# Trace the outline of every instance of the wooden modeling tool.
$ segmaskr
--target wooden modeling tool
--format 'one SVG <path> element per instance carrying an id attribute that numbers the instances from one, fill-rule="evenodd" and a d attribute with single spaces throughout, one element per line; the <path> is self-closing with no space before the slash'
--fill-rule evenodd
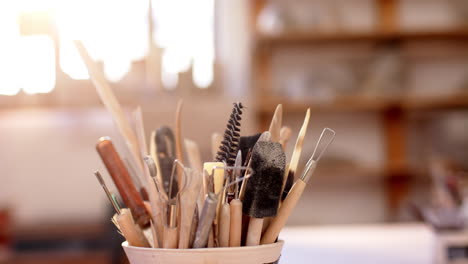
<path id="1" fill-rule="evenodd" d="M 142 161 L 136 137 L 128 120 L 109 84 L 104 76 L 103 72 L 99 68 L 96 62 L 91 58 L 83 44 L 79 41 L 74 41 L 78 51 L 87 68 L 88 72 L 101 100 L 111 114 L 120 132 L 126 140 L 127 146 L 132 154 L 133 158 L 136 162 L 140 171 L 143 167 Z"/>
<path id="2" fill-rule="evenodd" d="M 195 213 L 197 206 L 197 201 L 200 193 L 202 182 L 202 176 L 201 172 L 194 169 L 186 168 L 184 171 L 187 182 L 184 190 L 180 194 L 180 207 L 181 205 L 180 216 L 179 241 L 178 246 L 179 249 L 185 249 L 190 247 L 190 239 L 192 227 L 193 222 L 195 217 L 199 217 Z"/>
<path id="3" fill-rule="evenodd" d="M 177 104 L 175 120 L 175 146 L 176 156 L 177 160 L 178 160 L 183 163 L 184 162 L 183 151 L 183 142 L 181 124 L 181 115 L 183 103 L 183 100 L 180 99 Z M 177 178 L 178 182 L 182 181 L 183 174 L 183 170 L 179 167 L 177 167 Z M 181 185 L 177 187 L 181 188 Z"/>
<path id="4" fill-rule="evenodd" d="M 222 135 L 219 133 L 213 133 L 211 137 L 211 153 L 214 161 L 216 158 L 216 157 L 219 147 L 221 144 L 222 139 Z"/>
<path id="5" fill-rule="evenodd" d="M 278 104 L 278 106 L 277 106 L 270 124 L 269 131 L 271 135 L 271 141 L 274 142 L 279 142 L 280 138 L 280 133 L 282 122 L 282 115 L 283 113 L 282 104 Z"/>
<path id="6" fill-rule="evenodd" d="M 171 192 L 173 193 L 177 193 L 179 188 L 178 185 L 178 178 L 173 181 L 171 180 L 171 176 L 174 160 L 176 160 L 176 156 L 175 139 L 174 135 L 171 129 L 166 126 L 158 128 L 155 135 L 155 141 L 156 161 L 159 166 L 158 174 L 160 174 L 160 178 L 163 184 L 164 190 L 167 193 Z M 172 189 L 170 190 L 170 185 L 172 181 Z"/>
<path id="7" fill-rule="evenodd" d="M 312 155 L 308 161 L 300 178 L 296 181 L 291 190 L 282 204 L 277 215 L 273 220 L 261 239 L 261 244 L 270 244 L 275 242 L 282 228 L 283 228 L 301 196 L 319 161 L 324 153 L 335 137 L 335 132 L 331 129 L 325 127 L 319 139 Z M 314 155 L 317 153 L 317 157 Z"/>
<path id="8" fill-rule="evenodd" d="M 302 151 L 303 143 L 309 122 L 310 116 L 310 108 L 307 110 L 303 124 L 299 132 L 291 159 L 291 160 L 285 172 L 286 174 L 284 178 L 282 190 L 283 190 L 282 199 L 284 199 L 289 191 L 291 187 L 294 180 L 295 175 Z"/>
<path id="9" fill-rule="evenodd" d="M 117 202 L 113 197 L 111 193 L 108 189 L 99 171 L 97 171 L 94 173 L 100 184 L 104 190 L 108 198 L 115 210 L 116 214 L 113 218 L 115 223 L 117 223 L 117 227 L 121 230 L 121 232 L 130 245 L 134 246 L 143 247 L 150 247 L 150 246 L 140 227 L 135 224 L 130 211 L 127 209 L 121 209 Z"/>
<path id="10" fill-rule="evenodd" d="M 184 142 L 187 153 L 188 160 L 191 168 L 201 173 L 203 170 L 203 163 L 201 157 L 200 151 L 198 145 L 195 141 L 187 139 L 185 139 Z"/>
<path id="11" fill-rule="evenodd" d="M 229 247 L 239 247 L 241 243 L 242 215 L 242 203 L 239 198 L 239 181 L 234 186 L 234 195 L 233 199 L 229 202 L 230 216 L 229 239 Z M 242 152 L 239 150 L 236 160 L 233 172 L 233 177 L 237 182 L 240 177 L 241 173 L 240 167 L 242 164 Z"/>
<path id="12" fill-rule="evenodd" d="M 291 128 L 287 127 L 288 126 L 283 126 L 280 131 L 280 138 L 279 142 L 283 147 L 283 149 L 285 149 L 288 142 L 292 134 L 292 132 Z"/>
<path id="13" fill-rule="evenodd" d="M 151 247 L 148 241 L 144 235 L 142 229 L 137 225 L 135 223 L 133 219 L 131 211 L 126 208 L 122 208 L 120 214 L 114 215 L 113 219 L 114 223 L 117 223 L 119 229 L 127 241 L 129 245 L 137 247 Z"/>
<path id="14" fill-rule="evenodd" d="M 220 211 L 219 233 L 219 246 L 222 247 L 227 247 L 229 246 L 230 226 L 230 207 L 229 202 L 228 204 L 227 201 L 222 204 Z"/>
<path id="15" fill-rule="evenodd" d="M 126 206 L 131 210 L 136 222 L 143 228 L 148 226 L 150 217 L 143 203 L 143 201 L 139 193 L 134 185 L 128 172 L 118 154 L 111 140 L 107 136 L 99 139 L 96 148 L 102 160 L 113 180 Z"/>
<path id="16" fill-rule="evenodd" d="M 136 136 L 140 151 L 140 155 L 142 159 L 148 155 L 146 144 L 145 133 L 144 127 L 143 118 L 141 107 L 137 107 L 133 112 L 133 116 Z M 151 195 L 149 193 L 146 187 L 143 187 L 153 183 L 150 176 L 147 166 L 143 166 L 142 171 L 141 177 L 143 177 L 142 181 L 145 185 L 140 188 L 140 192 L 144 200 L 149 200 Z"/>
<path id="17" fill-rule="evenodd" d="M 286 163 L 286 157 L 281 145 L 277 142 L 259 141 L 253 148 L 251 160 L 251 167 L 256 176 L 250 178 L 247 182 L 243 204 L 243 213 L 250 216 L 250 220 L 248 228 L 246 243 L 247 246 L 257 246 L 260 242 L 264 217 L 271 217 L 276 215 L 281 196 L 281 191 Z"/>
<path id="18" fill-rule="evenodd" d="M 146 165 L 149 175 L 147 186 L 149 191 L 150 198 L 151 214 L 151 225 L 153 229 L 153 241 L 154 247 L 160 247 L 162 244 L 164 231 L 163 220 L 164 219 L 162 211 L 164 210 L 162 198 L 163 194 L 161 194 L 157 185 L 156 181 L 157 169 L 154 160 L 148 155 L 144 157 L 144 162 Z"/>

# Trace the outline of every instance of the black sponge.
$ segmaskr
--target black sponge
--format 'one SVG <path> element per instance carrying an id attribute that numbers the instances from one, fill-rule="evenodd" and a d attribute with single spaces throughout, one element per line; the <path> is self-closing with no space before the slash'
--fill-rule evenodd
<path id="1" fill-rule="evenodd" d="M 251 136 L 242 136 L 240 137 L 239 148 L 242 152 L 242 164 L 246 164 L 246 159 L 249 152 L 254 146 L 256 144 L 258 140 L 261 135 L 261 133 L 256 134 Z"/>
<path id="2" fill-rule="evenodd" d="M 252 151 L 251 160 L 251 167 L 254 173 L 247 181 L 243 203 L 243 213 L 256 218 L 261 218 L 275 216 L 277 212 L 280 199 L 286 162 L 285 154 L 280 143 L 263 141 L 261 141 L 256 143 Z"/>

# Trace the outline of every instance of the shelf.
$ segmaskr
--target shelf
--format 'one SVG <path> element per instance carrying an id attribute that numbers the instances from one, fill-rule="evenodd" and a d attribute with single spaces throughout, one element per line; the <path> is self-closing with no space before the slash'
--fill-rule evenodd
<path id="1" fill-rule="evenodd" d="M 285 33 L 276 34 L 258 33 L 255 38 L 257 46 L 268 46 L 296 44 L 306 44 L 332 42 L 347 42 L 370 41 L 389 41 L 412 40 L 426 40 L 441 39 L 464 40 L 468 39 L 468 28 L 462 28 L 443 31 L 417 31 L 395 32 L 319 32 L 293 31 Z"/>
<path id="2" fill-rule="evenodd" d="M 382 111 L 396 108 L 409 111 L 428 110 L 441 110 L 468 109 L 468 94 L 461 94 L 456 96 L 434 97 L 407 97 L 400 99 L 394 99 L 376 98 L 368 96 L 347 96 L 339 97 L 331 101 L 321 103 L 316 101 L 308 100 L 297 100 L 285 97 L 264 97 L 259 99 L 258 110 L 260 114 L 272 114 L 277 104 L 283 104 L 284 111 L 288 113 L 305 113 L 307 108 L 311 108 L 311 111 L 326 112 L 369 112 Z"/>

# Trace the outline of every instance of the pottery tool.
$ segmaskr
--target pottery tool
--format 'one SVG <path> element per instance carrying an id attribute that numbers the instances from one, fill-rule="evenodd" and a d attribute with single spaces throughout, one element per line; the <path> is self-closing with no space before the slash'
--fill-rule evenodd
<path id="1" fill-rule="evenodd" d="M 230 215 L 229 232 L 229 247 L 239 247 L 241 242 L 242 216 L 242 203 L 239 198 L 239 184 L 238 180 L 241 174 L 241 170 L 240 166 L 242 165 L 242 152 L 239 150 L 236 160 L 233 172 L 233 178 L 238 182 L 233 186 L 234 188 L 233 192 L 234 196 L 229 204 Z M 230 194 L 228 192 L 228 199 L 230 198 Z"/>
<path id="2" fill-rule="evenodd" d="M 176 182 L 177 173 L 176 172 L 178 166 L 182 167 L 184 172 L 185 169 L 182 163 L 176 159 L 173 163 L 170 178 L 170 184 L 165 207 L 165 220 L 163 248 L 178 248 L 178 218 L 180 209 L 179 198 L 179 194 L 184 191 L 187 184 L 187 179 L 184 174 L 180 179 L 184 179 L 178 184 L 181 186 L 181 190 L 172 188 L 174 183 Z"/>
<path id="3" fill-rule="evenodd" d="M 247 181 L 243 203 L 243 213 L 250 216 L 246 242 L 246 246 L 252 246 L 259 245 L 263 223 L 263 218 L 275 216 L 277 212 L 281 196 L 281 191 L 286 163 L 286 157 L 284 152 L 280 143 L 264 141 L 258 141 L 253 149 L 251 159 L 251 167 L 255 175 Z"/>
<path id="4" fill-rule="evenodd" d="M 131 211 L 126 208 L 122 208 L 119 214 L 114 215 L 113 221 L 117 226 L 127 241 L 129 245 L 137 247 L 151 247 L 147 240 L 142 230 L 139 226 L 135 224 Z"/>
<path id="5" fill-rule="evenodd" d="M 210 233 L 212 229 L 212 224 L 214 221 L 216 215 L 216 211 L 220 195 L 228 188 L 233 184 L 237 184 L 237 183 L 250 177 L 251 177 L 252 173 L 239 179 L 232 183 L 227 184 L 220 192 L 216 193 L 212 192 L 213 191 L 208 192 L 204 202 L 204 204 L 199 220 L 193 245 L 193 248 L 202 248 L 207 246 Z M 208 181 L 208 187 L 214 185 Z"/>
<path id="6" fill-rule="evenodd" d="M 240 135 L 240 124 L 242 112 L 242 108 L 243 108 L 242 104 L 238 102 L 239 103 L 234 103 L 234 106 L 226 127 L 221 144 L 215 160 L 218 162 L 225 162 L 229 166 L 233 166 L 234 164 L 237 153 L 239 147 Z"/>
<path id="7" fill-rule="evenodd" d="M 302 151 L 303 143 L 309 122 L 310 116 L 310 108 L 308 108 L 303 123 L 298 135 L 293 153 L 290 161 L 285 172 L 287 174 L 285 175 L 282 190 L 283 190 L 282 199 L 284 199 L 288 193 L 294 181 L 295 175 Z"/>
<path id="8" fill-rule="evenodd" d="M 188 139 L 184 139 L 184 143 L 186 150 L 189 163 L 191 168 L 199 172 L 203 172 L 202 168 L 203 164 L 201 157 L 200 151 L 198 145 L 195 141 Z"/>
<path id="9" fill-rule="evenodd" d="M 270 132 L 266 131 L 262 133 L 261 133 L 256 142 L 269 141 L 270 141 L 271 137 L 271 136 Z M 239 193 L 239 199 L 242 201 L 244 198 L 246 188 L 248 179 L 246 178 L 247 179 L 242 182 L 241 187 Z M 247 165 L 248 168 L 252 168 L 251 165 L 251 150 L 250 153 L 250 157 L 247 157 L 248 162 Z M 254 146 L 256 144 L 255 142 Z M 247 173 L 247 172 L 248 171 L 244 172 Z M 255 173 L 255 171 L 252 172 Z M 245 179 L 245 176 L 244 177 Z"/>
<path id="10" fill-rule="evenodd" d="M 105 192 L 105 193 L 113 207 L 117 214 L 120 214 L 120 206 L 111 193 L 107 187 L 99 171 L 95 171 L 94 173 L 100 184 Z"/>
<path id="11" fill-rule="evenodd" d="M 242 151 L 243 156 L 242 157 L 242 164 L 245 164 L 246 162 L 248 153 L 249 153 L 254 146 L 257 141 L 262 134 L 263 133 L 257 133 L 257 134 L 250 136 L 242 136 L 240 137 L 239 150 Z"/>
<path id="12" fill-rule="evenodd" d="M 196 217 L 195 212 L 196 210 L 198 197 L 200 193 L 202 182 L 202 176 L 201 171 L 193 170 L 195 169 L 185 168 L 184 171 L 187 182 L 184 190 L 180 194 L 180 219 L 179 234 L 179 238 L 178 249 L 184 249 L 189 248 L 190 244 L 190 238 L 193 220 Z"/>
<path id="13" fill-rule="evenodd" d="M 102 160 L 113 180 L 126 206 L 131 210 L 136 222 L 142 227 L 148 226 L 150 217 L 144 206 L 142 198 L 136 189 L 126 168 L 119 156 L 111 140 L 107 136 L 99 139 L 96 148 Z"/>
<path id="14" fill-rule="evenodd" d="M 161 194 L 157 185 L 156 180 L 157 169 L 154 160 L 148 155 L 144 157 L 144 162 L 146 165 L 149 175 L 147 187 L 148 187 L 150 197 L 151 215 L 152 223 L 151 221 L 152 228 L 154 227 L 153 233 L 154 247 L 158 247 L 162 245 L 164 229 L 163 222 L 164 217 L 162 213 L 164 209 L 162 200 L 161 196 L 164 194 Z"/>
<path id="15" fill-rule="evenodd" d="M 104 190 L 108 198 L 115 210 L 116 214 L 113 218 L 114 223 L 115 223 L 127 241 L 128 241 L 129 245 L 141 247 L 148 247 L 150 246 L 147 240 L 142 231 L 134 222 L 130 212 L 127 208 L 121 209 L 120 207 L 107 187 L 99 171 L 97 171 L 94 173 L 100 184 Z"/>
<path id="16" fill-rule="evenodd" d="M 216 160 L 216 156 L 220 145 L 222 140 L 222 135 L 219 133 L 213 133 L 211 137 L 211 153 L 214 161 L 215 158 Z"/>
<path id="17" fill-rule="evenodd" d="M 156 130 L 155 137 L 155 154 L 156 158 L 155 162 L 157 163 L 159 169 L 158 172 L 159 177 L 163 184 L 164 190 L 167 193 L 171 192 L 173 193 L 177 193 L 179 188 L 178 185 L 178 179 L 171 181 L 171 174 L 174 161 L 176 158 L 176 154 L 175 139 L 174 134 L 170 128 L 166 126 L 163 126 Z M 172 188 L 173 189 L 169 190 L 171 182 L 172 184 Z"/>
<path id="18" fill-rule="evenodd" d="M 134 160 L 138 166 L 137 170 L 141 170 L 143 168 L 142 157 L 140 157 L 140 153 L 136 137 L 128 120 L 109 84 L 95 61 L 91 58 L 83 44 L 79 40 L 74 41 L 78 51 L 87 68 L 88 72 L 101 100 L 111 114 L 120 132 L 126 140 L 127 146 L 132 154 Z"/>
<path id="19" fill-rule="evenodd" d="M 282 115 L 283 113 L 282 104 L 278 104 L 278 105 L 276 108 L 270 124 L 269 131 L 271 135 L 271 141 L 274 142 L 279 142 L 280 138 L 280 133 L 282 122 Z"/>
<path id="20" fill-rule="evenodd" d="M 230 212 L 230 205 L 229 205 L 226 200 L 222 205 L 220 211 L 219 232 L 219 246 L 222 247 L 227 247 L 229 246 L 230 226 L 231 219 Z"/>
<path id="21" fill-rule="evenodd" d="M 183 100 L 180 99 L 177 104 L 175 119 L 175 146 L 176 156 L 177 160 L 178 160 L 183 163 L 184 162 L 183 151 L 183 147 L 182 145 L 183 143 L 181 125 L 181 115 L 183 103 Z M 178 182 L 181 182 L 183 171 L 180 167 L 177 167 L 177 178 Z M 181 185 L 177 187 L 181 188 Z"/>
<path id="22" fill-rule="evenodd" d="M 296 205 L 304 190 L 316 167 L 318 162 L 321 158 L 326 150 L 333 140 L 335 136 L 335 131 L 325 127 L 317 143 L 312 155 L 308 161 L 302 174 L 292 187 L 291 190 L 282 204 L 277 215 L 273 220 L 261 239 L 261 244 L 267 244 L 274 243 Z"/>
<path id="23" fill-rule="evenodd" d="M 291 128 L 287 127 L 288 126 L 283 126 L 280 131 L 280 138 L 279 142 L 283 147 L 283 149 L 285 149 L 288 142 L 291 136 L 292 132 Z"/>

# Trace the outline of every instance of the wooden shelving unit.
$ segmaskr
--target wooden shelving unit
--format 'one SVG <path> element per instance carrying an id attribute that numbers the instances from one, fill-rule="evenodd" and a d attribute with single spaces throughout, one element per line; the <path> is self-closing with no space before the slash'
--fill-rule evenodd
<path id="1" fill-rule="evenodd" d="M 414 111 L 431 111 L 461 109 L 468 109 L 468 94 L 455 94 L 444 97 L 425 97 L 403 96 L 395 98 L 375 97 L 363 95 L 341 96 L 326 102 L 319 102 L 309 99 L 293 99 L 288 97 L 272 95 L 272 58 L 274 53 L 285 47 L 315 48 L 317 44 L 370 43 L 381 45 L 389 44 L 398 48 L 400 44 L 410 41 L 445 40 L 467 43 L 468 39 L 468 27 L 443 30 L 407 31 L 399 30 L 396 25 L 396 18 L 395 14 L 398 4 L 398 0 L 378 0 L 378 10 L 379 22 L 376 30 L 371 32 L 335 32 L 289 31 L 276 34 L 268 34 L 259 32 L 256 27 L 257 18 L 269 0 L 256 0 L 251 2 L 251 28 L 253 42 L 252 55 L 253 73 L 252 85 L 257 104 L 256 111 L 259 122 L 263 129 L 267 128 L 276 105 L 282 102 L 284 111 L 288 114 L 303 114 L 309 106 L 312 111 L 329 112 L 371 112 L 379 114 L 385 130 L 387 164 L 385 169 L 387 193 L 388 220 L 395 220 L 401 202 L 407 194 L 410 180 L 413 174 L 408 167 L 406 148 L 406 138 L 407 124 L 406 113 Z"/>

